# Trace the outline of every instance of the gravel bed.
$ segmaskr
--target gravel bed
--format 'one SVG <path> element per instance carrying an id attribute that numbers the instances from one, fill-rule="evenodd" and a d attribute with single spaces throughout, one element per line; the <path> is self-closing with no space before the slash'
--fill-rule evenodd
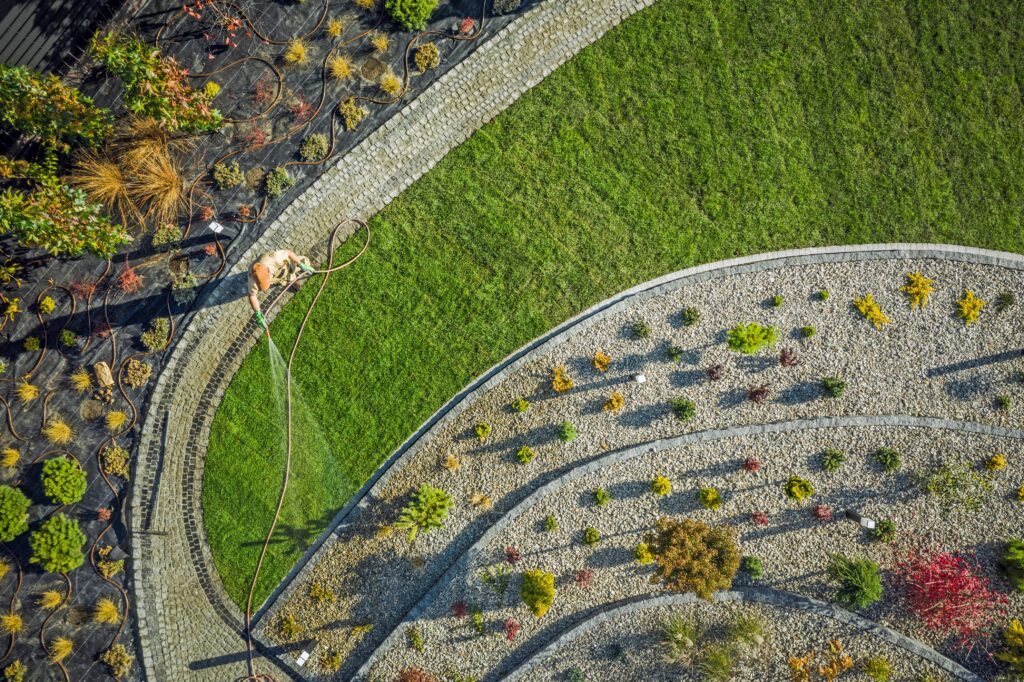
<path id="1" fill-rule="evenodd" d="M 607 451 L 687 432 L 819 416 L 892 414 L 945 417 L 1005 426 L 1017 426 L 1024 386 L 1019 380 L 1021 304 L 999 314 L 990 303 L 976 325 L 966 326 L 955 315 L 955 301 L 966 287 L 993 304 L 999 293 L 1024 291 L 1024 273 L 1004 268 L 931 259 L 891 260 L 798 266 L 718 277 L 641 301 L 625 311 L 578 329 L 564 342 L 505 378 L 449 424 L 436 429 L 359 513 L 311 571 L 307 582 L 337 590 L 337 600 L 317 603 L 308 596 L 308 586 L 299 586 L 275 614 L 293 614 L 305 635 L 315 637 L 323 651 L 340 651 L 347 661 L 338 679 L 342 679 L 379 644 L 448 566 L 498 518 L 542 484 Z M 398 535 L 380 531 L 395 520 L 410 491 L 424 481 L 447 490 L 456 502 L 444 527 L 420 537 L 411 547 Z M 800 365 L 783 369 L 772 352 L 741 357 L 725 348 L 725 330 L 751 320 L 778 327 L 780 339 L 775 351 L 787 346 L 797 351 Z M 935 280 L 936 290 L 924 310 L 911 310 L 899 289 L 906 273 L 919 270 Z M 852 297 L 871 292 L 893 322 L 877 332 L 851 305 Z M 672 417 L 667 402 L 678 395 L 696 402 L 697 416 L 685 424 Z M 552 366 L 565 365 L 576 384 L 570 392 L 556 395 L 550 387 Z M 826 399 L 818 385 L 822 376 L 843 376 L 849 385 L 841 399 Z M 748 387 L 769 385 L 771 398 L 761 406 L 745 400 Z M 613 390 L 623 393 L 625 405 L 617 415 L 601 408 Z M 556 437 L 561 421 L 572 421 L 580 435 L 566 444 Z M 699 308 L 703 318 L 695 326 L 683 326 L 681 312 L 690 305 Z M 519 465 L 514 453 L 525 444 L 538 452 L 530 466 Z M 592 358 L 598 349 L 613 357 L 605 373 L 593 369 Z M 642 318 L 652 329 L 648 339 L 633 339 L 632 324 Z M 473 493 L 485 494 L 494 502 L 491 510 L 467 502 Z M 474 424 L 488 422 L 492 432 L 484 444 L 475 437 Z M 707 380 L 706 368 L 722 363 L 726 374 L 720 381 Z M 1015 402 L 1009 411 L 996 410 L 996 396 L 1006 394 Z M 522 396 L 531 402 L 530 410 L 518 414 L 509 404 Z M 458 470 L 448 471 L 441 464 L 450 455 L 460 460 Z M 678 364 L 666 355 L 673 344 L 684 352 Z M 373 623 L 370 634 L 354 634 L 352 627 Z M 799 330 L 813 324 L 817 333 L 806 340 Z M 778 293 L 786 302 L 772 308 L 770 298 Z M 274 639 L 274 616 L 263 625 Z M 824 288 L 831 294 L 826 302 L 817 295 Z M 647 383 L 630 381 L 640 371 Z"/>
<path id="2" fill-rule="evenodd" d="M 605 604 L 660 591 L 649 582 L 653 567 L 640 567 L 633 559 L 633 550 L 660 515 L 695 518 L 713 525 L 729 524 L 737 529 L 741 553 L 761 557 L 765 570 L 764 585 L 829 601 L 837 588 L 824 574 L 830 553 L 870 557 L 888 573 L 897 557 L 913 543 L 975 553 L 984 567 L 995 567 L 1007 536 L 1020 535 L 1023 525 L 1014 493 L 1024 477 L 1024 445 L 1020 441 L 951 431 L 914 428 L 862 427 L 799 430 L 789 433 L 730 438 L 642 456 L 580 477 L 538 501 L 489 544 L 468 569 L 442 591 L 417 624 L 429 647 L 421 654 L 402 644 L 389 650 L 377 669 L 388 680 L 400 669 L 416 665 L 439 673 L 453 659 L 473 662 L 465 674 L 505 673 L 558 634 Z M 977 464 L 994 453 L 1004 453 L 1012 464 L 995 478 L 994 488 L 980 512 L 943 512 L 934 497 L 920 494 L 912 475 L 941 463 Z M 978 655 L 965 660 L 962 652 L 902 614 L 893 601 L 897 588 L 887 575 L 887 598 L 863 612 L 866 617 L 918 639 L 972 669 L 984 671 L 987 665 Z M 535 620 L 518 598 L 518 574 L 535 567 L 556 575 L 556 603 L 543 619 Z M 451 605 L 459 600 L 482 609 L 489 630 L 501 631 L 506 618 L 515 618 L 523 627 L 515 644 L 465 636 L 470 629 L 452 615 Z M 898 525 L 897 541 L 891 544 L 876 542 L 856 524 L 840 518 L 847 507 L 875 519 L 890 518 Z M 515 547 L 524 557 L 511 573 L 511 585 L 503 596 L 494 593 L 481 582 L 481 573 L 505 565 L 507 547 Z M 781 488 L 793 473 L 812 480 L 816 491 L 811 501 L 801 506 L 785 498 Z M 901 452 L 903 464 L 897 472 L 885 474 L 870 455 L 885 446 Z M 845 452 L 847 460 L 838 472 L 822 472 L 817 455 L 827 447 Z M 698 504 L 699 487 L 717 487 L 725 501 L 719 510 L 706 510 Z M 659 498 L 649 490 L 655 475 L 667 476 L 673 483 L 673 493 Z M 835 515 L 831 521 L 816 520 L 810 511 L 817 502 L 829 505 Z M 581 542 L 586 527 L 598 529 L 602 541 L 590 547 Z M 758 456 L 763 467 L 755 474 L 740 467 L 747 456 Z M 585 590 L 576 584 L 577 571 L 593 571 L 592 585 Z M 613 499 L 602 507 L 594 503 L 593 490 L 606 489 Z M 750 521 L 753 510 L 768 513 L 769 525 L 761 528 Z M 548 533 L 543 527 L 548 514 L 557 518 L 558 530 Z M 1024 596 L 1015 592 L 1011 606 L 1017 612 L 1024 608 Z M 995 583 L 1005 589 L 1007 584 L 993 572 Z M 805 627 L 798 619 L 794 631 Z"/>
<path id="3" fill-rule="evenodd" d="M 855 673 L 864 660 L 882 656 L 892 665 L 892 682 L 918 682 L 924 674 L 932 674 L 934 680 L 949 681 L 954 679 L 926 660 L 921 659 L 890 643 L 862 632 L 857 627 L 792 608 L 732 602 L 687 604 L 646 609 L 602 623 L 550 657 L 523 678 L 527 682 L 566 681 L 572 668 L 579 668 L 586 680 L 701 681 L 701 677 L 695 669 L 699 663 L 699 657 L 687 664 L 669 664 L 662 661 L 661 639 L 663 623 L 671 615 L 678 615 L 697 624 L 706 633 L 703 643 L 727 642 L 726 627 L 739 615 L 759 617 L 766 625 L 765 645 L 753 651 L 747 649 L 732 679 L 736 682 L 759 682 L 763 680 L 789 680 L 788 658 L 792 655 L 803 656 L 813 650 L 819 652 L 821 663 L 830 640 L 839 639 L 845 652 L 852 657 L 855 667 L 841 679 L 868 680 L 867 676 Z M 791 623 L 799 623 L 799 628 L 790 627 Z"/>

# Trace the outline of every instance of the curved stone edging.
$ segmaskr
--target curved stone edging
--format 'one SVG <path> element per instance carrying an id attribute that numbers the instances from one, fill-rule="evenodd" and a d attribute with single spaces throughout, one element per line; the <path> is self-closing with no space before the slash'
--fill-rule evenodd
<path id="1" fill-rule="evenodd" d="M 201 518 L 201 487 L 205 450 L 213 415 L 229 381 L 259 336 L 244 300 L 245 265 L 262 252 L 283 245 L 320 257 L 331 229 L 344 218 L 370 218 L 472 134 L 563 63 L 627 17 L 652 4 L 655 0 L 561 0 L 539 3 L 477 49 L 343 157 L 285 209 L 205 297 L 209 307 L 197 312 L 174 346 L 147 402 L 138 451 L 138 460 L 127 506 L 133 558 L 129 571 L 135 597 L 143 674 L 150 679 L 222 680 L 245 675 L 240 612 L 228 598 L 213 567 Z M 329 535 L 324 533 L 312 547 L 309 556 Z"/>
<path id="2" fill-rule="evenodd" d="M 862 617 L 843 608 L 815 599 L 776 589 L 764 587 L 743 587 L 714 594 L 716 602 L 749 602 L 790 607 L 811 612 L 854 626 L 871 635 L 884 640 L 916 656 L 926 660 L 959 679 L 968 682 L 984 682 L 983 678 L 920 642 L 904 635 L 893 629 Z M 605 622 L 642 611 L 659 607 L 698 603 L 701 599 L 692 593 L 663 595 L 608 605 L 593 616 L 566 631 L 503 678 L 504 682 L 518 682 L 557 651 Z"/>
<path id="3" fill-rule="evenodd" d="M 645 442 L 615 451 L 579 466 L 538 488 L 494 523 L 462 554 L 456 559 L 365 661 L 354 676 L 358 678 L 367 676 L 373 666 L 386 654 L 387 650 L 399 643 L 406 626 L 417 620 L 443 590 L 459 575 L 503 532 L 516 520 L 543 499 L 552 495 L 578 479 L 608 466 L 625 462 L 646 454 L 670 450 L 697 443 L 764 434 L 773 434 L 812 429 L 862 427 L 897 427 L 942 429 L 1024 440 L 1024 430 L 1007 428 L 942 418 L 895 415 L 871 415 L 865 416 L 813 418 L 763 424 L 751 424 L 689 433 L 665 439 Z"/>

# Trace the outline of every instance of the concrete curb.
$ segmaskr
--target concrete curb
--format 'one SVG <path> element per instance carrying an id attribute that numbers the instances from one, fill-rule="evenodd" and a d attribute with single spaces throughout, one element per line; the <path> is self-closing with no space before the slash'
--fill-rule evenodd
<path id="1" fill-rule="evenodd" d="M 958 679 L 970 682 L 984 682 L 984 679 L 925 645 L 892 629 L 869 620 L 834 605 L 811 598 L 772 588 L 743 587 L 715 594 L 715 601 L 720 603 L 735 602 L 759 603 L 799 609 L 855 626 L 863 632 L 886 641 L 912 654 L 928 661 Z M 504 682 L 516 682 L 524 678 L 559 650 L 571 645 L 575 640 L 604 623 L 646 610 L 660 607 L 699 603 L 701 599 L 691 593 L 681 594 L 669 594 L 632 601 L 610 604 L 591 617 L 566 631 L 503 678 Z"/>

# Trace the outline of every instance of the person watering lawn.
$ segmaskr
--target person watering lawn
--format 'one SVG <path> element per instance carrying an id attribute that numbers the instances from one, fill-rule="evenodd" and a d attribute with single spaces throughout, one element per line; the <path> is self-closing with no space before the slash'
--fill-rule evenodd
<path id="1" fill-rule="evenodd" d="M 248 300 L 255 313 L 256 320 L 264 330 L 268 329 L 266 320 L 262 312 L 258 295 L 259 291 L 267 291 L 271 285 L 280 284 L 292 284 L 299 276 L 298 270 L 310 275 L 315 272 L 307 258 L 299 256 L 291 250 L 280 249 L 262 254 L 250 267 L 249 277 Z"/>

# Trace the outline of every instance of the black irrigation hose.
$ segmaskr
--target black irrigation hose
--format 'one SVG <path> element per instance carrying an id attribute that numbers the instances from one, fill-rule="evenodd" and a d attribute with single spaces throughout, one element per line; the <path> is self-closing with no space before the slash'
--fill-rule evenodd
<path id="1" fill-rule="evenodd" d="M 251 582 L 246 604 L 245 623 L 247 654 L 248 676 L 242 679 L 246 682 L 274 682 L 275 678 L 269 674 L 259 674 L 255 672 L 255 659 L 252 634 L 252 605 L 255 591 L 264 561 L 283 507 L 289 483 L 292 454 L 292 403 L 291 376 L 293 363 L 301 338 L 315 306 L 326 287 L 331 274 L 352 265 L 364 254 L 370 244 L 371 234 L 369 226 L 366 222 L 356 219 L 347 219 L 333 227 L 328 244 L 328 262 L 326 268 L 314 272 L 324 276 L 319 288 L 313 297 L 299 326 L 287 361 L 285 381 L 286 389 L 286 452 L 284 476 L 275 511 L 271 524 L 263 544 Z M 335 241 L 340 229 L 347 224 L 353 224 L 364 229 L 366 233 L 364 244 L 356 254 L 346 261 L 334 266 Z M 291 287 L 286 285 L 267 306 L 267 312 L 281 301 L 283 296 Z M 312 276 L 304 273 L 296 281 Z"/>

